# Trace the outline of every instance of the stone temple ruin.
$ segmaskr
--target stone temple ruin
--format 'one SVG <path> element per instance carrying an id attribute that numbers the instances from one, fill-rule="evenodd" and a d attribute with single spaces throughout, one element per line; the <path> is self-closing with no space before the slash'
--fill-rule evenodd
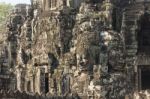
<path id="1" fill-rule="evenodd" d="M 7 39 L 0 44 L 0 89 L 7 91 L 8 90 L 18 90 L 19 92 L 34 93 L 41 95 L 60 96 L 72 96 L 76 95 L 76 99 L 146 99 L 150 99 L 150 46 L 150 21 L 150 0 L 31 0 L 31 5 L 19 4 L 15 6 L 15 8 L 10 15 L 7 22 Z M 21 99 L 28 99 L 26 98 L 18 98 Z M 42 99 L 47 99 L 49 98 L 40 98 Z M 41 99 L 39 98 L 33 98 L 36 99 Z"/>

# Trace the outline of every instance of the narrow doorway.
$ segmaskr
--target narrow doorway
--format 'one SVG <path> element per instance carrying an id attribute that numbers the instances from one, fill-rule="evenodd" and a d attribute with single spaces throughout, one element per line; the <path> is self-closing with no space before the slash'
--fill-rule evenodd
<path id="1" fill-rule="evenodd" d="M 144 90 L 150 89 L 150 68 L 143 68 L 141 71 L 141 89 Z"/>
<path id="2" fill-rule="evenodd" d="M 145 90 L 150 89 L 150 65 L 142 65 L 137 67 L 139 67 L 138 76 L 139 74 L 138 79 L 138 86 L 139 92 L 141 90 Z"/>
<path id="3" fill-rule="evenodd" d="M 29 80 L 27 83 L 27 91 L 30 92 L 31 92 L 31 82 Z"/>
<path id="4" fill-rule="evenodd" d="M 150 14 L 146 12 L 141 16 L 141 18 L 139 22 L 139 30 L 137 35 L 138 47 L 138 53 L 143 53 L 150 54 L 150 50 L 149 52 L 150 46 Z"/>
<path id="5" fill-rule="evenodd" d="M 46 73 L 45 76 L 45 93 L 48 93 L 49 91 L 49 84 L 48 73 Z"/>

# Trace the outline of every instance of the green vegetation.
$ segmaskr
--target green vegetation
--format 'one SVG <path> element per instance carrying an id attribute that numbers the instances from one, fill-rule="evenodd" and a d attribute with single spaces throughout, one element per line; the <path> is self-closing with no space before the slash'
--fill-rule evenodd
<path id="1" fill-rule="evenodd" d="M 14 7 L 10 4 L 2 3 L 0 3 L 0 42 L 4 40 L 2 39 L 6 38 L 4 37 L 6 30 L 5 32 L 6 28 L 5 26 L 7 25 L 5 25 L 7 18 L 9 15 L 10 10 Z"/>
<path id="2" fill-rule="evenodd" d="M 4 21 L 8 15 L 10 10 L 11 10 L 13 6 L 11 4 L 1 3 L 0 4 L 0 22 Z"/>

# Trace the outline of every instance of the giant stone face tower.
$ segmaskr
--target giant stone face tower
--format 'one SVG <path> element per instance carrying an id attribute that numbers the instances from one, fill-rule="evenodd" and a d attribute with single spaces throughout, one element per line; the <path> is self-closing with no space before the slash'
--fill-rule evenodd
<path id="1" fill-rule="evenodd" d="M 4 73 L 1 71 L 0 81 L 4 81 L 4 75 L 7 75 L 7 79 L 11 77 L 11 81 L 6 84 L 12 86 L 4 89 L 19 90 L 21 93 L 25 91 L 29 93 L 48 94 L 51 96 L 76 96 L 86 99 L 137 99 L 137 97 L 147 97 L 143 99 L 149 99 L 148 96 L 150 87 L 150 35 L 150 0 L 31 0 L 31 5 L 16 5 L 16 10 L 10 15 L 10 19 L 7 26 L 8 39 L 2 44 L 0 57 L 8 64 L 3 65 L 4 61 L 0 63 L 2 71 L 8 71 Z"/>

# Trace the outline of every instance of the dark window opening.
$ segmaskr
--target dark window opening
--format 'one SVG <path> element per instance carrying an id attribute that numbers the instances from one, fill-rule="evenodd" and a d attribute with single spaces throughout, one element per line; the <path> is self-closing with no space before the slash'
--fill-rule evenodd
<path id="1" fill-rule="evenodd" d="M 95 60 L 95 64 L 99 64 L 99 55 L 96 55 Z"/>
<path id="2" fill-rule="evenodd" d="M 30 92 L 31 92 L 31 82 L 29 80 L 27 83 L 27 91 Z"/>
<path id="3" fill-rule="evenodd" d="M 113 18 L 112 23 L 113 30 L 117 30 L 117 18 L 116 20 L 117 14 L 117 9 L 115 8 L 113 9 L 112 18 Z"/>
<path id="4" fill-rule="evenodd" d="M 52 4 L 51 0 L 49 0 L 48 5 L 49 3 L 49 8 L 51 8 L 51 2 Z"/>
<path id="5" fill-rule="evenodd" d="M 110 73 L 114 70 L 113 69 L 112 65 L 108 62 L 107 66 L 108 64 L 108 73 Z"/>
<path id="6" fill-rule="evenodd" d="M 48 93 L 49 91 L 49 84 L 48 73 L 46 73 L 45 76 L 45 93 Z"/>
<path id="7" fill-rule="evenodd" d="M 150 69 L 146 68 L 145 68 L 141 70 L 141 89 L 143 90 L 150 89 Z"/>
<path id="8" fill-rule="evenodd" d="M 95 3 L 100 3 L 105 0 L 91 0 L 93 2 L 91 3 L 97 4 Z"/>
<path id="9" fill-rule="evenodd" d="M 142 52 L 146 53 L 150 53 L 149 51 L 150 49 L 150 15 L 147 13 L 146 13 L 142 16 L 141 17 L 141 18 L 139 22 L 140 27 L 138 28 L 140 28 L 138 32 L 137 38 L 138 42 L 138 52 L 142 53 L 140 52 L 144 53 Z"/>

